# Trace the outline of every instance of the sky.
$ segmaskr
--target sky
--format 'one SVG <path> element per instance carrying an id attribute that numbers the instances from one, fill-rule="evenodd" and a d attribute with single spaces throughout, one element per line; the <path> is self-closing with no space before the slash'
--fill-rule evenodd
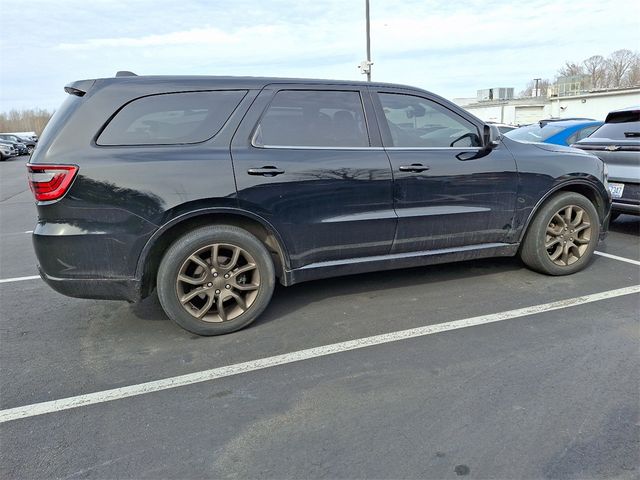
<path id="1" fill-rule="evenodd" d="M 0 0 L 4 25 L 0 34 L 0 111 L 27 108 L 55 109 L 64 99 L 63 85 L 78 79 L 112 77 L 119 70 L 129 70 L 141 75 L 240 75 L 365 80 L 356 66 L 366 58 L 365 27 L 365 0 L 45 0 L 14 1 Z M 536 0 L 520 1 L 433 0 L 370 0 L 371 12 L 372 80 L 406 84 L 430 90 L 447 98 L 475 96 L 478 89 L 494 87 L 513 87 L 519 93 L 532 78 L 552 78 L 566 60 L 580 61 L 594 54 L 606 55 L 620 48 L 640 50 L 640 19 L 629 11 L 635 0 Z"/>

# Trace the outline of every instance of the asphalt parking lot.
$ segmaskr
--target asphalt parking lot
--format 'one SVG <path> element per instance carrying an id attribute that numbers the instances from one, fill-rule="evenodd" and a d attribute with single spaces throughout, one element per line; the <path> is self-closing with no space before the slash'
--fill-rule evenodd
<path id="1" fill-rule="evenodd" d="M 137 305 L 65 298 L 37 279 L 29 232 L 35 224 L 35 207 L 25 179 L 24 156 L 0 164 L 0 478 L 458 478 L 638 478 L 640 442 L 640 352 L 639 348 L 640 218 L 622 215 L 598 249 L 599 254 L 585 271 L 569 277 L 547 277 L 528 270 L 516 259 L 495 259 L 340 278 L 278 288 L 266 313 L 248 329 L 223 337 L 201 338 L 178 328 L 167 319 L 154 296 Z"/>

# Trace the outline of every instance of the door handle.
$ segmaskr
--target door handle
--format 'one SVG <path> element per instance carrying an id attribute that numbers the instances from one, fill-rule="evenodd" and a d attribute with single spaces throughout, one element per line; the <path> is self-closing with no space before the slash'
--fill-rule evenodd
<path id="1" fill-rule="evenodd" d="M 419 173 L 430 169 L 430 167 L 429 166 L 425 166 L 421 164 L 413 164 L 409 165 L 406 165 L 398 167 L 400 171 L 404 172 L 408 172 Z"/>
<path id="2" fill-rule="evenodd" d="M 266 176 L 271 177 L 285 173 L 285 170 L 279 169 L 275 166 L 264 166 L 260 168 L 251 168 L 247 170 L 248 175 L 261 176 Z"/>

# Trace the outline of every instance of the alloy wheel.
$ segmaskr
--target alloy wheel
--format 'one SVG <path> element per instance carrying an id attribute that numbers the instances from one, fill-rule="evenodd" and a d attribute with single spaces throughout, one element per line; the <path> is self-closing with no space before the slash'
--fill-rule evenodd
<path id="1" fill-rule="evenodd" d="M 545 247 L 549 259 L 559 266 L 566 266 L 571 265 L 580 259 L 587 250 L 591 241 L 591 220 L 587 212 L 582 208 L 576 205 L 569 205 L 557 211 L 552 217 L 546 229 Z"/>
<path id="2" fill-rule="evenodd" d="M 255 301 L 260 287 L 260 273 L 256 262 L 248 252 L 238 246 L 230 244 L 216 243 L 199 249 L 189 256 L 182 264 L 176 280 L 176 292 L 179 300 L 185 310 L 196 319 L 208 322 L 223 322 L 233 320 L 248 310 Z"/>

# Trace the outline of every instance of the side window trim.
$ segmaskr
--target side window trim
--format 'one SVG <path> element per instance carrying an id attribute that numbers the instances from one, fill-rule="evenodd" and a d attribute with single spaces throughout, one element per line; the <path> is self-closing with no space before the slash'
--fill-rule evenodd
<path id="1" fill-rule="evenodd" d="M 372 87 L 370 89 L 375 111 L 384 149 L 392 151 L 415 150 L 421 151 L 428 150 L 451 150 L 480 151 L 483 147 L 479 146 L 459 147 L 400 147 L 394 146 L 391 134 L 380 98 L 379 94 L 384 94 L 403 95 L 415 97 L 427 102 L 433 103 L 444 109 L 453 115 L 472 125 L 476 129 L 476 133 L 481 139 L 480 129 L 479 125 L 450 108 L 446 105 L 426 95 L 420 94 L 422 92 L 418 92 L 403 90 L 396 90 L 385 88 L 381 89 Z"/>
<path id="2" fill-rule="evenodd" d="M 383 150 L 383 146 L 373 146 L 370 122 L 368 118 L 367 111 L 363 96 L 366 91 L 360 88 L 354 87 L 352 89 L 346 88 L 324 88 L 320 85 L 306 85 L 297 84 L 293 85 L 277 85 L 274 89 L 268 103 L 263 110 L 251 131 L 250 138 L 250 144 L 252 148 L 261 149 L 316 150 Z M 278 93 L 285 91 L 303 91 L 326 92 L 349 92 L 358 94 L 362 111 L 369 146 L 347 147 L 349 146 L 307 146 L 285 145 L 262 144 L 256 143 L 256 138 L 259 133 L 259 129 L 264 118 L 276 97 Z M 271 86 L 266 86 L 264 91 Z"/>

